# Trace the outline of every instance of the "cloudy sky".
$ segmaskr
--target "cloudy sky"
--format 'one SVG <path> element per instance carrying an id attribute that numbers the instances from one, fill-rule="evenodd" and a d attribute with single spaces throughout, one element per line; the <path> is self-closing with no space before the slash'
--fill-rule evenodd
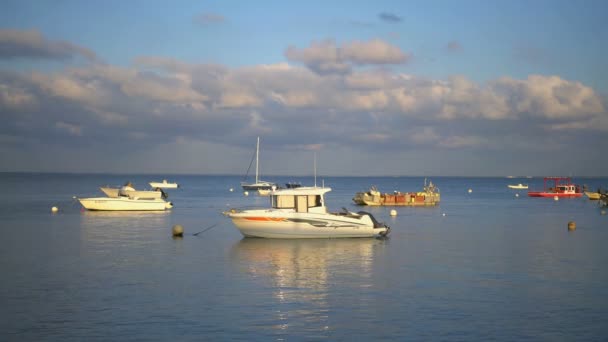
<path id="1" fill-rule="evenodd" d="M 379 1 L 161 1 L 3 0 L 0 7 L 0 171 L 27 171 L 222 174 L 244 174 L 255 148 L 256 136 L 261 138 L 261 171 L 268 175 L 310 175 L 315 154 L 320 175 L 440 175 L 463 176 L 547 175 L 608 176 L 608 5 L 608 1 Z"/>

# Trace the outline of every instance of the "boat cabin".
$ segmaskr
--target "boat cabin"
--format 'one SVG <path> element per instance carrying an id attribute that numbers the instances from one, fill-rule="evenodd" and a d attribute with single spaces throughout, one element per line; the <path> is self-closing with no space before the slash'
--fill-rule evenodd
<path id="1" fill-rule="evenodd" d="M 327 211 L 324 200 L 324 194 L 329 191 L 331 191 L 331 188 L 303 187 L 286 189 L 272 191 L 270 195 L 271 207 L 274 209 L 292 209 L 299 213 L 326 213 Z"/>

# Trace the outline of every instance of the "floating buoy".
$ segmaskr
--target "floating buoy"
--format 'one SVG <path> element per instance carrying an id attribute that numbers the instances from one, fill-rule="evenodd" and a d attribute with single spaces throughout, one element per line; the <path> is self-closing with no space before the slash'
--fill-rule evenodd
<path id="1" fill-rule="evenodd" d="M 518 195 L 516 192 L 515 197 L 519 197 L 519 193 Z"/>
<path id="2" fill-rule="evenodd" d="M 178 224 L 177 224 L 172 227 L 172 233 L 173 237 L 183 237 L 183 234 L 184 230 L 182 226 Z"/>
<path id="3" fill-rule="evenodd" d="M 468 193 L 472 193 L 472 189 L 468 189 Z"/>
<path id="4" fill-rule="evenodd" d="M 600 213 L 602 215 L 606 215 L 606 211 L 605 210 L 601 210 Z"/>
<path id="5" fill-rule="evenodd" d="M 441 215 L 445 217 L 446 215 L 446 213 L 444 213 Z"/>
<path id="6" fill-rule="evenodd" d="M 558 196 L 554 196 L 554 200 L 557 201 L 559 200 L 559 197 Z"/>
<path id="7" fill-rule="evenodd" d="M 58 208 L 55 206 L 54 205 L 51 209 L 51 212 L 54 213 L 58 212 Z"/>
<path id="8" fill-rule="evenodd" d="M 232 188 L 230 188 L 229 191 L 232 192 L 235 190 Z"/>
<path id="9" fill-rule="evenodd" d="M 575 230 L 576 228 L 576 223 L 573 221 L 569 221 L 568 224 L 568 230 L 571 231 Z"/>
<path id="10" fill-rule="evenodd" d="M 249 195 L 249 192 L 248 191 L 244 191 L 244 195 L 247 196 Z"/>
<path id="11" fill-rule="evenodd" d="M 390 216 L 397 216 L 397 211 L 393 209 L 393 210 L 390 211 Z"/>

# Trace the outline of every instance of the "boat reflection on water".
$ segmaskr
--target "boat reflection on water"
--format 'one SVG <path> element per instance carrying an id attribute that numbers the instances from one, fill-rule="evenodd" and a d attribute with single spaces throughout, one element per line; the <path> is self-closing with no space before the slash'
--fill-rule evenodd
<path id="1" fill-rule="evenodd" d="M 115 211 L 82 211 L 80 216 L 81 236 L 84 244 L 92 247 L 99 248 L 103 246 L 107 246 L 113 249 L 122 247 L 135 246 L 146 244 L 151 242 L 149 237 L 152 232 L 165 230 L 169 223 L 171 217 L 170 212 L 164 211 L 131 211 L 127 212 Z"/>
<path id="2" fill-rule="evenodd" d="M 284 239 L 244 238 L 233 246 L 231 252 L 234 265 L 239 271 L 244 272 L 247 278 L 256 282 L 263 282 L 261 289 L 269 291 L 275 302 L 271 304 L 277 307 L 273 323 L 274 328 L 288 333 L 290 329 L 308 329 L 312 331 L 331 330 L 329 319 L 329 302 L 333 307 L 343 299 L 344 286 L 354 286 L 356 292 L 373 287 L 373 276 L 374 255 L 389 240 L 350 238 L 352 239 Z M 267 293 L 259 293 L 263 298 Z"/>

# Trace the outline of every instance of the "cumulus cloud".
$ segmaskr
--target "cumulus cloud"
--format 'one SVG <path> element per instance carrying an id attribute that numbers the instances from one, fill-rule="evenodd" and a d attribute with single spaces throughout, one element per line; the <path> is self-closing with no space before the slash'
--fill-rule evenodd
<path id="1" fill-rule="evenodd" d="M 286 51 L 287 58 L 305 65 L 283 63 L 237 67 L 189 63 L 170 58 L 154 56 L 139 56 L 131 67 L 91 64 L 45 72 L 28 72 L 2 73 L 0 84 L 0 114 L 10 119 L 0 129 L 0 136 L 7 142 L 20 138 L 24 141 L 83 146 L 88 144 L 115 150 L 120 147 L 135 150 L 179 142 L 187 144 L 203 141 L 214 144 L 249 146 L 254 135 L 265 135 L 276 149 L 309 150 L 319 148 L 356 150 L 358 155 L 370 157 L 382 151 L 414 151 L 420 148 L 453 152 L 470 149 L 482 150 L 492 148 L 537 149 L 557 142 L 538 138 L 549 132 L 568 132 L 570 140 L 594 132 L 605 135 L 608 130 L 605 100 L 587 85 L 555 75 L 532 75 L 519 79 L 505 77 L 480 83 L 459 74 L 445 79 L 430 79 L 391 71 L 385 68 L 357 68 L 362 64 L 374 66 L 404 59 L 401 51 L 377 39 L 364 42 L 350 42 L 337 46 L 332 40 L 315 43 L 304 49 L 291 48 Z"/>
<path id="2" fill-rule="evenodd" d="M 404 63 L 408 60 L 409 55 L 401 51 L 401 49 L 382 40 L 378 39 L 374 39 L 367 41 L 354 41 L 345 43 L 341 46 L 337 46 L 335 41 L 329 39 L 319 42 L 313 41 L 309 47 L 301 49 L 291 46 L 286 49 L 285 55 L 289 60 L 300 62 L 312 70 L 320 74 L 347 74 L 352 70 L 353 64 L 360 65 L 371 65 L 400 64 Z"/>
<path id="3" fill-rule="evenodd" d="M 455 41 L 451 41 L 446 45 L 446 49 L 450 52 L 458 52 L 462 51 L 463 47 L 462 46 L 459 42 Z"/>
<path id="4" fill-rule="evenodd" d="M 210 13 L 206 12 L 208 13 L 203 13 L 195 17 L 194 20 L 197 23 L 203 26 L 207 26 L 210 25 L 223 23 L 225 20 L 224 16 L 214 13 Z"/>
<path id="5" fill-rule="evenodd" d="M 22 30 L 0 29 L 0 59 L 13 59 L 20 58 L 43 59 L 65 60 L 76 57 L 82 57 L 90 61 L 98 60 L 96 54 L 87 48 L 63 41 L 52 41 L 47 39 L 39 32 L 35 30 L 26 31 Z"/>
<path id="6" fill-rule="evenodd" d="M 378 17 L 383 21 L 393 23 L 397 23 L 402 21 L 402 17 L 399 16 L 393 13 L 385 12 L 383 12 L 378 15 Z"/>

